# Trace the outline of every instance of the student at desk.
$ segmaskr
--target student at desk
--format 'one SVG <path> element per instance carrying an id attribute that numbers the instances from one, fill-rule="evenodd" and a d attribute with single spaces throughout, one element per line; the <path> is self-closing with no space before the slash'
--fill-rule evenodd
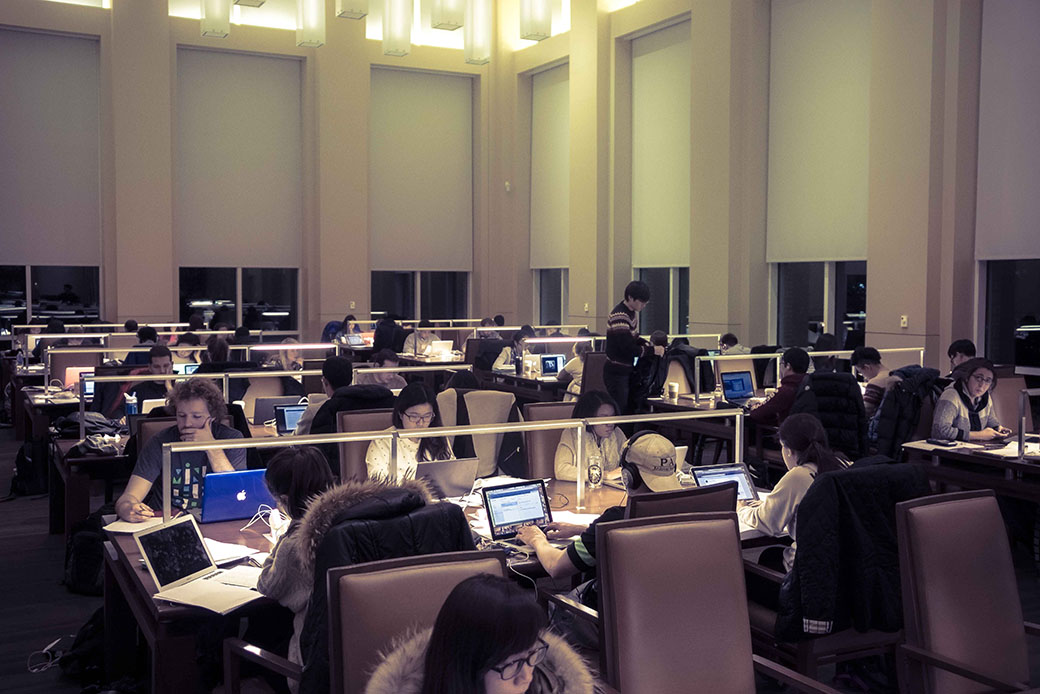
<path id="1" fill-rule="evenodd" d="M 535 337 L 535 333 L 533 329 L 530 325 L 524 325 L 512 335 L 512 344 L 503 348 L 493 364 L 492 369 L 496 371 L 501 370 L 508 370 L 513 368 L 515 358 L 523 354 L 523 344 L 526 339 Z"/>
<path id="2" fill-rule="evenodd" d="M 521 527 L 516 537 L 533 548 L 541 565 L 553 579 L 569 577 L 583 572 L 594 573 L 596 569 L 596 523 L 620 520 L 624 517 L 624 506 L 615 506 L 605 510 L 602 515 L 587 527 L 572 524 L 555 522 L 548 525 L 546 529 L 552 538 L 565 538 L 580 534 L 579 538 L 562 550 L 551 545 L 542 530 L 533 526 Z M 675 446 L 660 434 L 644 431 L 637 433 L 628 441 L 621 454 L 622 478 L 629 495 L 675 490 L 682 488 L 676 475 Z M 571 593 L 585 605 L 596 609 L 598 604 L 594 581 L 588 581 Z"/>
<path id="3" fill-rule="evenodd" d="M 432 331 L 433 325 L 431 321 L 424 319 L 418 323 L 416 328 L 411 334 L 406 337 L 404 342 L 403 353 L 408 354 L 421 355 L 425 353 L 428 347 L 432 345 L 433 341 L 441 339 Z"/>
<path id="4" fill-rule="evenodd" d="M 393 408 L 391 429 L 403 429 L 408 430 L 443 426 L 435 394 L 424 383 L 414 382 L 402 389 Z M 421 438 L 399 438 L 397 446 L 397 480 L 415 479 L 417 461 L 448 460 L 455 457 L 445 436 Z M 388 479 L 390 474 L 390 460 L 391 444 L 389 439 L 376 439 L 370 443 L 366 456 L 366 462 L 369 479 Z"/>
<path id="5" fill-rule="evenodd" d="M 132 386 L 128 392 L 137 398 L 139 404 L 151 399 L 165 399 L 173 385 L 173 381 L 141 381 Z M 173 373 L 171 352 L 165 345 L 154 345 L 148 353 L 149 360 L 148 373 L 154 375 L 168 375 Z"/>
<path id="6" fill-rule="evenodd" d="M 142 449 L 125 490 L 116 503 L 116 511 L 121 519 L 132 522 L 143 522 L 162 512 L 161 477 L 162 444 L 180 441 L 209 442 L 216 440 L 243 438 L 241 433 L 220 423 L 219 419 L 228 413 L 221 390 L 209 380 L 202 378 L 192 378 L 176 385 L 167 399 L 176 412 L 177 423 L 155 435 Z M 246 469 L 246 449 L 229 450 L 217 450 L 183 453 L 173 456 L 171 463 L 172 487 L 172 504 L 182 509 L 190 510 L 199 507 L 202 490 L 200 482 L 204 474 Z"/>
<path id="7" fill-rule="evenodd" d="M 557 376 L 558 380 L 567 384 L 564 401 L 575 401 L 581 393 L 581 388 L 586 354 L 592 350 L 592 341 L 586 342 L 576 342 L 572 348 L 573 358 L 569 360 Z"/>
<path id="8" fill-rule="evenodd" d="M 793 347 L 786 350 L 781 357 L 780 371 L 781 379 L 780 386 L 772 397 L 759 405 L 753 407 L 748 415 L 750 420 L 756 424 L 767 425 L 777 425 L 783 422 L 788 415 L 797 397 L 800 385 L 809 367 L 810 359 L 806 351 L 797 347 Z"/>
<path id="9" fill-rule="evenodd" d="M 404 388 L 407 384 L 406 380 L 399 373 L 385 372 L 383 373 L 359 373 L 355 383 L 360 385 L 367 384 L 381 385 L 392 390 Z M 399 359 L 397 353 L 390 349 L 382 349 L 371 356 L 370 361 L 375 368 L 395 368 L 399 366 Z"/>
<path id="10" fill-rule="evenodd" d="M 778 429 L 782 455 L 787 471 L 765 500 L 752 502 L 738 501 L 738 517 L 743 524 L 759 530 L 768 535 L 779 537 L 786 533 L 794 540 L 796 535 L 795 523 L 798 507 L 818 473 L 844 469 L 850 463 L 840 458 L 829 448 L 826 433 L 820 421 L 812 414 L 802 413 L 789 416 Z M 782 566 L 784 571 L 790 571 L 795 558 L 795 542 L 791 546 L 782 550 Z M 771 568 L 780 569 L 778 558 L 767 551 L 763 553 L 760 563 L 775 565 Z"/>
<path id="11" fill-rule="evenodd" d="M 1001 426 L 994 413 L 989 392 L 998 385 L 992 362 L 983 358 L 974 358 L 960 364 L 954 371 L 954 384 L 943 392 L 935 407 L 931 434 L 932 438 L 962 441 L 989 440 L 1011 434 L 1010 430 Z"/>
<path id="12" fill-rule="evenodd" d="M 619 477 L 621 452 L 625 444 L 625 436 L 614 424 L 601 424 L 587 427 L 581 433 L 584 439 L 584 449 L 586 462 L 591 455 L 600 456 L 604 476 Z M 577 472 L 576 455 L 578 429 L 565 429 L 561 434 L 561 438 L 556 450 L 554 462 L 554 475 L 556 479 L 571 481 L 576 480 Z M 576 403 L 570 417 L 574 419 L 617 416 L 618 412 L 617 406 L 608 393 L 601 391 L 590 391 L 580 396 Z"/>

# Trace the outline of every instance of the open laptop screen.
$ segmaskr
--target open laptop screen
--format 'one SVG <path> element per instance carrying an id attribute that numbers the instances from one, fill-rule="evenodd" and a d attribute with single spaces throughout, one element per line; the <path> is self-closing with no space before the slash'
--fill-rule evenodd
<path id="1" fill-rule="evenodd" d="M 738 484 L 738 499 L 746 501 L 755 500 L 758 496 L 750 479 L 746 466 L 742 464 L 732 464 L 692 467 L 691 471 L 699 487 L 709 486 L 734 481 Z"/>
<path id="2" fill-rule="evenodd" d="M 746 399 L 754 396 L 754 390 L 752 386 L 751 371 L 740 371 L 738 372 L 725 372 L 721 374 L 724 397 L 728 400 L 739 399 Z"/>
<path id="3" fill-rule="evenodd" d="M 277 431 L 278 435 L 284 435 L 294 432 L 301 417 L 306 410 L 308 406 L 307 404 L 298 404 L 296 405 L 275 405 L 275 416 Z"/>
<path id="4" fill-rule="evenodd" d="M 556 375 L 562 370 L 565 362 L 565 355 L 559 354 L 540 355 L 541 365 L 541 372 L 543 376 Z"/>
<path id="5" fill-rule="evenodd" d="M 188 515 L 165 524 L 148 529 L 135 534 L 135 538 L 157 585 L 160 590 L 179 584 L 216 568 L 214 565 L 192 516 Z"/>
<path id="6" fill-rule="evenodd" d="M 515 536 L 519 528 L 530 525 L 543 526 L 553 521 L 543 480 L 538 479 L 483 489 L 484 505 L 487 512 L 492 539 L 507 539 Z"/>

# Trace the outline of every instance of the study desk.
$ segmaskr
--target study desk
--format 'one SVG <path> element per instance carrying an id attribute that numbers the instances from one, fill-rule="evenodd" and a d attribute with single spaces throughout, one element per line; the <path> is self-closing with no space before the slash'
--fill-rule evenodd
<path id="1" fill-rule="evenodd" d="M 953 447 L 938 446 L 922 440 L 905 443 L 903 449 L 910 461 L 923 464 L 930 479 L 941 484 L 949 484 L 968 489 L 991 489 L 1002 495 L 1040 503 L 1040 455 L 1028 455 L 1022 462 L 1015 456 L 1004 455 L 975 443 L 959 442 Z M 1035 445 L 1037 436 L 1027 436 L 1027 453 L 1031 442 Z"/>
<path id="2" fill-rule="evenodd" d="M 691 398 L 680 397 L 674 400 L 663 398 L 647 398 L 647 404 L 651 412 L 719 411 L 720 415 L 719 419 L 709 418 L 672 422 L 668 422 L 665 428 L 687 433 L 699 437 L 693 460 L 694 465 L 700 465 L 700 452 L 703 446 L 703 437 L 717 439 L 728 444 L 731 455 L 734 451 L 735 430 L 732 416 L 734 409 L 717 407 L 711 397 L 703 398 L 699 404 Z M 747 435 L 745 431 L 744 444 L 741 459 L 746 460 Z"/>
<path id="3" fill-rule="evenodd" d="M 516 375 L 514 370 L 507 371 L 484 371 L 476 372 L 483 388 L 513 393 L 520 405 L 530 402 L 562 401 L 567 384 L 554 378 L 550 379 L 533 378 Z"/>

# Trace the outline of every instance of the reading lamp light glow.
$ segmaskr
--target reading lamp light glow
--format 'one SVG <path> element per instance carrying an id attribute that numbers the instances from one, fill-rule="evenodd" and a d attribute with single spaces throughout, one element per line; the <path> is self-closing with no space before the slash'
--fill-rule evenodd
<path id="1" fill-rule="evenodd" d="M 384 0 L 383 13 L 383 53 L 390 56 L 401 57 L 408 55 L 410 51 L 413 10 L 412 0 Z"/>
<path id="2" fill-rule="evenodd" d="M 455 30 L 463 26 L 466 4 L 465 0 L 433 0 L 431 11 L 431 26 L 436 29 L 451 31 Z"/>
<path id="3" fill-rule="evenodd" d="M 368 0 L 336 0 L 336 16 L 355 20 L 364 18 L 368 13 Z"/>
<path id="4" fill-rule="evenodd" d="M 520 0 L 520 38 L 528 40 L 540 41 L 549 38 L 551 34 L 552 14 L 549 0 Z"/>
<path id="5" fill-rule="evenodd" d="M 230 28 L 231 0 L 200 0 L 201 14 L 200 28 L 202 37 L 226 38 L 229 34 Z"/>
<path id="6" fill-rule="evenodd" d="M 480 65 L 489 63 L 491 54 L 492 12 L 491 0 L 468 0 L 463 28 L 464 38 L 464 58 L 466 63 Z"/>
<path id="7" fill-rule="evenodd" d="M 297 45 L 303 47 L 319 47 L 325 44 L 325 0 L 297 0 L 297 24 L 296 37 Z"/>

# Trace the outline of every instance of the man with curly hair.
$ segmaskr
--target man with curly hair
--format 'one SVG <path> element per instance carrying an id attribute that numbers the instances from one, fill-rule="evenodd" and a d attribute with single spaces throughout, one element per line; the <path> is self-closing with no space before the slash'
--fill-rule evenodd
<path id="1" fill-rule="evenodd" d="M 209 379 L 197 377 L 177 384 L 167 398 L 168 403 L 176 412 L 177 423 L 153 436 L 139 454 L 133 471 L 125 490 L 116 503 L 116 510 L 121 519 L 132 522 L 141 522 L 161 514 L 161 465 L 163 444 L 181 441 L 208 442 L 216 440 L 242 438 L 242 433 L 224 425 L 219 420 L 227 414 L 226 404 L 219 388 Z M 192 510 L 199 506 L 202 490 L 202 480 L 204 475 L 246 469 L 246 449 L 234 449 L 229 451 L 220 450 L 200 451 L 175 454 L 171 462 L 172 505 L 182 510 Z"/>

